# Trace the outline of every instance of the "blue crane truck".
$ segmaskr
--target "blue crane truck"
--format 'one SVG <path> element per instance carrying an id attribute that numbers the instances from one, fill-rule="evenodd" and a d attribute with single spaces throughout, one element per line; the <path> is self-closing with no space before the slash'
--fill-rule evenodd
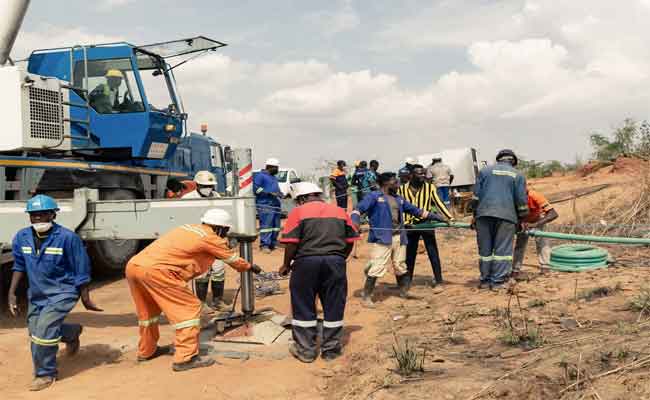
<path id="1" fill-rule="evenodd" d="M 176 41 L 139 46 L 124 42 L 38 50 L 31 53 L 26 64 L 0 67 L 0 89 L 3 95 L 0 117 L 5 124 L 0 145 L 0 201 L 22 201 L 39 192 L 60 199 L 73 198 L 76 189 L 85 188 L 97 190 L 100 200 L 164 199 L 167 179 L 191 179 L 198 170 L 209 170 L 218 177 L 218 191 L 225 192 L 228 150 L 207 135 L 188 132 L 186 114 L 176 83 L 173 70 L 198 55 L 216 50 L 226 44 L 200 36 Z M 86 240 L 95 269 L 108 270 L 121 269 L 143 244 L 138 239 L 115 239 L 111 240 Z"/>

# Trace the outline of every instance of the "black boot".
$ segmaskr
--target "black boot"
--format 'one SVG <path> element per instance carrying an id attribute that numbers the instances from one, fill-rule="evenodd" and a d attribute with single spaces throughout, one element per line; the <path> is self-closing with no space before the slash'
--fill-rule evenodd
<path id="1" fill-rule="evenodd" d="M 221 309 L 227 306 L 223 300 L 224 291 L 225 283 L 224 281 L 217 281 L 211 280 L 212 300 L 212 306 L 217 309 Z"/>
<path id="2" fill-rule="evenodd" d="M 403 274 L 397 277 L 397 278 L 399 289 L 399 296 L 404 299 L 414 299 L 417 298 L 409 294 L 410 284 L 410 278 L 408 273 Z"/>
<path id="3" fill-rule="evenodd" d="M 197 297 L 202 303 L 206 303 L 207 296 L 208 290 L 208 285 L 209 281 L 205 280 L 195 280 L 195 287 L 196 293 L 195 293 Z"/>
<path id="4" fill-rule="evenodd" d="M 365 283 L 363 293 L 363 298 L 364 306 L 370 308 L 374 308 L 375 304 L 372 300 L 372 295 L 374 291 L 376 283 L 377 277 L 367 277 Z"/>

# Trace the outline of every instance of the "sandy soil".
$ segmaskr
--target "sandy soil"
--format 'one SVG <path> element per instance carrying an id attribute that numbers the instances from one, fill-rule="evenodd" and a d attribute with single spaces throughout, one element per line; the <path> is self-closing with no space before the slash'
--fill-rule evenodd
<path id="1" fill-rule="evenodd" d="M 480 398 L 531 399 L 635 399 L 650 398 L 649 369 L 639 368 L 607 376 L 560 394 L 564 388 L 587 376 L 593 377 L 650 354 L 648 316 L 631 309 L 628 302 L 639 294 L 647 279 L 647 269 L 643 264 L 648 255 L 647 248 L 611 248 L 618 258 L 627 262 L 589 273 L 538 275 L 533 243 L 529 248 L 526 267 L 531 279 L 517 284 L 512 293 L 476 290 L 478 276 L 475 237 L 472 231 L 439 230 L 438 238 L 446 284 L 442 293 L 435 293 L 427 286 L 431 273 L 426 254 L 418 255 L 414 292 L 419 300 L 399 300 L 392 276 L 385 276 L 377 290 L 379 306 L 371 310 L 362 307 L 358 295 L 363 283 L 363 268 L 367 260 L 367 245 L 361 244 L 358 259 L 349 259 L 349 296 L 346 317 L 347 344 L 344 357 L 329 364 L 320 360 L 307 366 L 290 357 L 274 360 L 254 358 L 244 362 L 216 357 L 221 365 L 183 373 L 171 372 L 171 358 L 161 358 L 145 364 L 136 364 L 137 323 L 126 282 L 122 279 L 99 281 L 92 295 L 106 312 L 92 314 L 79 305 L 68 318 L 85 326 L 80 353 L 72 359 L 59 354 L 60 380 L 45 393 L 27 393 L 32 367 L 24 321 L 0 318 L 0 386 L 3 399 L 142 399 L 165 398 L 210 399 L 468 399 L 486 387 Z M 588 213 L 591 207 L 619 194 L 635 177 L 598 170 L 595 177 L 557 177 L 534 181 L 533 185 L 548 194 L 612 182 L 612 187 L 578 200 L 557 205 L 563 224 L 577 221 L 576 213 Z M 504 344 L 501 339 L 508 321 L 502 317 L 510 300 L 513 325 L 520 327 L 525 322 L 539 330 L 542 347 Z M 396 340 L 403 346 L 406 339 L 420 357 L 424 353 L 424 371 L 405 375 L 397 372 L 393 350 Z M 287 293 L 257 300 L 257 307 L 272 306 L 282 314 L 291 311 Z M 278 268 L 282 251 L 269 255 L 255 253 L 255 260 L 269 271 Z M 237 275 L 229 270 L 227 280 L 228 296 L 233 296 Z M 605 296 L 587 296 L 590 288 L 610 287 Z M 170 342 L 173 332 L 169 326 L 162 326 L 162 343 Z"/>

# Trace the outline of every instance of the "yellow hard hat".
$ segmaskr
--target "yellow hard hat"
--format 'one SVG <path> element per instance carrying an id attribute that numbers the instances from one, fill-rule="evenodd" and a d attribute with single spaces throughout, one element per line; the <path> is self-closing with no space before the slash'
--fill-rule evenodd
<path id="1" fill-rule="evenodd" d="M 108 77 L 119 78 L 123 78 L 123 75 L 121 71 L 117 69 L 110 69 L 106 72 L 105 77 L 110 78 Z"/>

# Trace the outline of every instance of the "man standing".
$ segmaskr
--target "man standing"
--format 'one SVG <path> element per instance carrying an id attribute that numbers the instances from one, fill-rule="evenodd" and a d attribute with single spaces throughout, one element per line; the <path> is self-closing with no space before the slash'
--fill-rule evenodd
<path id="1" fill-rule="evenodd" d="M 349 217 L 343 209 L 324 202 L 321 198 L 322 191 L 317 185 L 307 182 L 293 184 L 292 193 L 297 205 L 289 214 L 283 232 L 281 242 L 286 244 L 283 264 L 279 272 L 284 276 L 291 270 L 290 286 L 293 322 L 293 338 L 295 343 L 290 346 L 290 353 L 302 362 L 310 363 L 314 361 L 318 354 L 316 346 L 317 328 L 317 318 L 315 301 L 318 294 L 324 313 L 323 329 L 320 352 L 323 359 L 328 361 L 339 357 L 342 353 L 343 320 L 347 294 L 346 260 L 352 249 L 354 241 L 360 238 Z"/>
<path id="2" fill-rule="evenodd" d="M 194 280 L 194 285 L 196 296 L 207 306 L 206 310 L 213 311 L 208 308 L 224 309 L 226 305 L 223 301 L 224 290 L 225 286 L 225 266 L 223 262 L 216 259 L 209 271 Z M 216 177 L 211 172 L 204 170 L 196 173 L 193 181 L 196 189 L 182 196 L 182 199 L 188 199 L 217 198 L 221 196 L 215 190 L 217 183 Z M 212 300 L 211 305 L 207 303 L 208 285 L 212 292 Z"/>
<path id="3" fill-rule="evenodd" d="M 368 194 L 370 191 L 368 176 L 369 171 L 367 167 L 368 165 L 366 161 L 360 161 L 358 166 L 355 170 L 352 180 L 352 185 L 356 186 L 357 190 L 357 203 L 361 202 L 366 194 Z"/>
<path id="4" fill-rule="evenodd" d="M 59 342 L 66 343 L 66 350 L 69 355 L 76 354 L 80 346 L 81 325 L 63 323 L 66 317 L 80 298 L 85 308 L 91 311 L 103 311 L 91 301 L 89 294 L 90 270 L 90 261 L 80 237 L 73 232 L 55 223 L 56 214 L 59 209 L 54 199 L 45 195 L 37 195 L 27 202 L 26 210 L 32 226 L 19 230 L 12 243 L 12 253 L 14 258 L 13 273 L 8 299 L 10 312 L 15 317 L 18 311 L 16 295 L 17 286 L 26 274 L 29 282 L 27 323 L 31 342 L 31 350 L 35 377 L 30 387 L 30 391 L 40 391 L 52 385 L 57 377 L 57 363 L 56 358 Z"/>
<path id="5" fill-rule="evenodd" d="M 513 278 L 517 279 L 521 272 L 526 249 L 529 237 L 525 232 L 529 229 L 535 229 L 540 231 L 544 231 L 546 225 L 558 218 L 558 214 L 546 198 L 541 193 L 527 188 L 529 214 L 521 224 L 520 230 L 516 237 L 513 264 Z M 546 238 L 536 237 L 535 240 L 537 253 L 540 266 L 540 272 L 544 273 L 548 271 L 550 262 L 551 248 Z"/>
<path id="6" fill-rule="evenodd" d="M 526 181 L 523 175 L 514 168 L 517 164 L 518 160 L 514 152 L 507 149 L 499 152 L 496 158 L 497 164 L 481 170 L 475 187 L 473 200 L 474 206 L 474 219 L 472 223 L 476 230 L 480 260 L 479 265 L 481 275 L 479 288 L 483 289 L 488 287 L 495 291 L 501 289 L 508 278 L 512 268 L 513 238 L 516 232 L 516 224 L 527 216 L 529 212 L 526 191 Z"/>
<path id="7" fill-rule="evenodd" d="M 365 270 L 366 278 L 363 295 L 364 303 L 367 307 L 374 307 L 372 296 L 377 278 L 383 277 L 391 264 L 395 274 L 400 292 L 400 297 L 408 299 L 410 297 L 408 293 L 410 285 L 408 271 L 405 263 L 407 238 L 404 229 L 404 214 L 408 214 L 428 220 L 445 221 L 440 215 L 419 209 L 396 194 L 399 187 L 395 173 L 382 173 L 378 180 L 381 190 L 370 193 L 357 207 L 352 213 L 352 220 L 358 228 L 362 214 L 368 214 L 370 227 L 368 241 L 371 247 L 370 252 L 370 260 Z"/>
<path id="8" fill-rule="evenodd" d="M 265 169 L 254 175 L 253 188 L 256 198 L 256 204 L 258 212 L 260 228 L 260 245 L 262 252 L 269 254 L 275 249 L 277 242 L 277 238 L 280 231 L 281 211 L 281 203 L 280 199 L 283 197 L 276 176 L 279 171 L 279 161 L 273 157 L 266 160 L 266 165 Z"/>
<path id="9" fill-rule="evenodd" d="M 406 166 L 404 166 L 398 170 L 398 175 L 400 187 L 406 185 L 411 179 L 412 169 Z"/>
<path id="10" fill-rule="evenodd" d="M 448 221 L 452 219 L 452 215 L 438 196 L 435 185 L 425 181 L 425 170 L 422 165 L 416 164 L 413 168 L 410 182 L 400 187 L 398 194 L 408 202 L 423 210 L 435 210 Z M 443 282 L 440 259 L 434 230 L 428 231 L 417 231 L 407 231 L 406 263 L 408 271 L 409 281 L 412 281 L 419 242 L 422 237 L 432 268 L 434 277 L 430 285 L 434 288 Z M 412 228 L 412 226 L 423 222 L 422 218 L 410 215 L 405 216 L 405 224 L 407 229 Z"/>
<path id="11" fill-rule="evenodd" d="M 378 187 L 377 181 L 379 173 L 378 170 L 379 166 L 379 162 L 376 160 L 371 160 L 369 163 L 368 186 L 370 187 L 370 191 L 374 191 L 379 190 L 379 185 Z"/>
<path id="12" fill-rule="evenodd" d="M 159 335 L 159 319 L 162 312 L 176 331 L 173 370 L 178 372 L 196 368 L 207 367 L 214 364 L 214 359 L 199 357 L 199 340 L 201 303 L 186 285 L 188 281 L 206 272 L 217 258 L 240 272 L 250 269 L 256 273 L 262 272 L 259 267 L 250 264 L 235 254 L 228 246 L 226 236 L 232 224 L 229 213 L 219 209 L 213 209 L 205 212 L 201 219 L 201 224 L 183 225 L 165 234 L 148 246 L 129 261 L 126 268 L 126 276 L 135 305 L 138 318 L 140 338 L 138 348 L 138 362 L 144 362 L 173 352 L 170 346 L 157 346 Z"/>
<path id="13" fill-rule="evenodd" d="M 442 158 L 438 157 L 432 158 L 432 164 L 427 168 L 426 175 L 427 180 L 434 183 L 437 189 L 439 196 L 448 208 L 450 205 L 450 186 L 453 182 L 454 178 L 451 169 L 448 165 L 444 164 Z"/>
<path id="14" fill-rule="evenodd" d="M 334 190 L 337 206 L 347 211 L 348 200 L 347 191 L 349 186 L 348 184 L 346 172 L 346 162 L 342 160 L 337 161 L 337 167 L 333 171 L 329 178 L 331 183 Z"/>

